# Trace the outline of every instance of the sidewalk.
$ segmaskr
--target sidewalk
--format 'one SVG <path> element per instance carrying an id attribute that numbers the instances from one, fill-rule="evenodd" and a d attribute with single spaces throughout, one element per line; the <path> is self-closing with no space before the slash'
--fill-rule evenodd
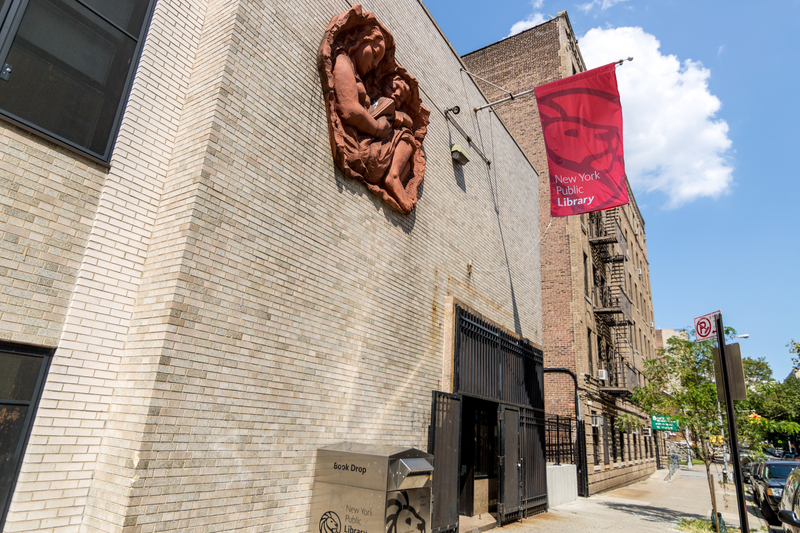
<path id="1" fill-rule="evenodd" d="M 663 481 L 667 474 L 666 470 L 657 471 L 647 480 L 622 488 L 585 498 L 551 509 L 547 513 L 505 526 L 497 532 L 576 533 L 603 531 L 642 533 L 675 531 L 676 523 L 682 518 L 711 518 L 711 507 L 708 485 L 704 468 L 696 465 L 693 471 L 683 467 L 679 478 L 671 483 Z M 716 484 L 717 504 L 727 525 L 738 528 L 739 522 L 735 490 L 732 484 L 727 484 L 727 509 L 724 502 L 722 486 Z M 770 530 L 768 524 L 757 515 L 746 485 L 750 532 L 780 532 L 779 526 Z"/>

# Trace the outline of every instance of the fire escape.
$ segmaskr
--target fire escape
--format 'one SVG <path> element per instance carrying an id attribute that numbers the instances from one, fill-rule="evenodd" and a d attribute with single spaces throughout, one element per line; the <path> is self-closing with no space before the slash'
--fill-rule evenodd
<path id="1" fill-rule="evenodd" d="M 600 354 L 600 368 L 608 372 L 607 379 L 601 381 L 600 391 L 614 396 L 627 396 L 638 383 L 638 376 L 635 370 L 633 348 L 630 341 L 630 327 L 633 323 L 631 298 L 626 294 L 625 265 L 627 257 L 627 243 L 619 225 L 619 207 L 608 211 L 591 213 L 589 217 L 589 239 L 592 250 L 592 260 L 595 267 L 595 289 L 593 297 L 594 312 L 597 318 L 598 336 L 601 345 Z"/>

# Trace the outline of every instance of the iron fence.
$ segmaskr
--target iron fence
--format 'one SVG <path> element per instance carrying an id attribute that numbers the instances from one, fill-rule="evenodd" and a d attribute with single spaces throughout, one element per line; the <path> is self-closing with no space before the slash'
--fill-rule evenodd
<path id="1" fill-rule="evenodd" d="M 588 463 L 586 445 L 585 426 L 583 421 L 579 421 L 574 418 L 556 415 L 548 415 L 545 419 L 545 453 L 546 461 L 558 465 L 563 463 L 576 465 L 576 470 L 579 496 L 588 497 Z"/>
<path id="2" fill-rule="evenodd" d="M 576 431 L 574 418 L 555 415 L 547 415 L 545 422 L 545 453 L 547 462 L 558 464 L 564 463 L 575 464 L 575 457 Z"/>

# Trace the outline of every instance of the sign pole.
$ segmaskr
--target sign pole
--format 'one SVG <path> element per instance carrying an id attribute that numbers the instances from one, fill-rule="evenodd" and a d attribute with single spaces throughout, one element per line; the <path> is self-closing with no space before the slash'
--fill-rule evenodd
<path id="1" fill-rule="evenodd" d="M 734 483 L 736 487 L 741 533 L 750 533 L 748 521 L 740 459 L 738 439 L 733 402 L 730 390 L 727 355 L 726 357 L 724 332 L 721 312 L 717 313 L 715 317 L 721 369 L 730 440 L 731 454 L 734 471 Z"/>

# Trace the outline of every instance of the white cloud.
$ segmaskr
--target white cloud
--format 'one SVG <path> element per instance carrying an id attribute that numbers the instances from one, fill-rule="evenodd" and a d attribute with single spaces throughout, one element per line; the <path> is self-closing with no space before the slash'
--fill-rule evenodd
<path id="1" fill-rule="evenodd" d="M 733 172 L 727 123 L 716 116 L 721 106 L 720 100 L 708 91 L 710 72 L 699 63 L 688 59 L 681 63 L 675 55 L 661 55 L 659 40 L 639 28 L 624 27 L 613 29 L 593 29 L 580 39 L 580 48 L 589 69 L 632 55 L 635 61 L 624 63 L 617 71 L 623 114 L 626 172 L 635 190 L 660 191 L 668 197 L 667 207 L 673 208 L 702 197 L 715 197 L 728 192 L 733 180 Z"/>
<path id="2" fill-rule="evenodd" d="M 530 2 L 533 8 L 533 9 L 537 9 L 541 8 L 544 2 L 544 0 L 531 0 L 531 2 Z"/>
<path id="3" fill-rule="evenodd" d="M 601 10 L 606 10 L 618 3 L 627 1 L 629 0 L 591 0 L 593 1 L 583 4 L 579 5 L 578 8 L 587 13 L 595 7 L 600 7 Z"/>
<path id="4" fill-rule="evenodd" d="M 515 35 L 545 22 L 550 18 L 546 18 L 543 13 L 535 12 L 524 19 L 515 23 L 510 30 L 508 37 Z"/>

